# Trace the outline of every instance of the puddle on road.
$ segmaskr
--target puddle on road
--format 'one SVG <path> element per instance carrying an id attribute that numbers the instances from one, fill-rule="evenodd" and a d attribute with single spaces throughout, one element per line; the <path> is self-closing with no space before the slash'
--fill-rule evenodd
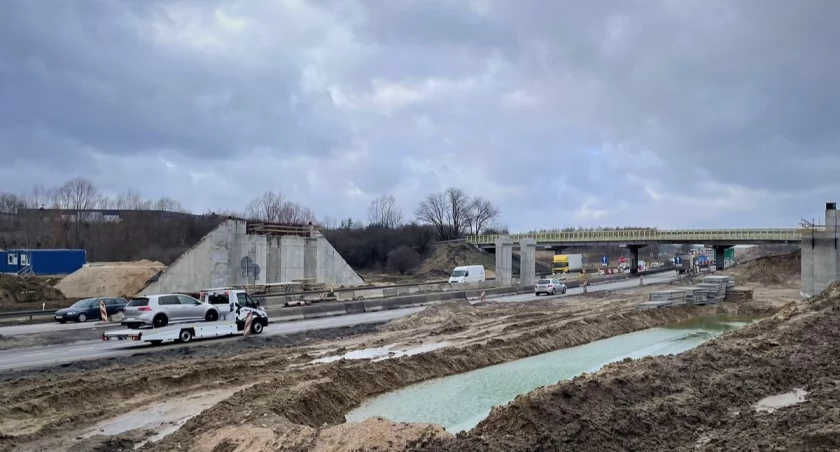
<path id="1" fill-rule="evenodd" d="M 343 359 L 352 360 L 369 359 L 374 361 L 378 361 L 406 356 L 411 356 L 436 350 L 448 346 L 450 342 L 440 342 L 425 344 L 417 347 L 400 350 L 393 350 L 399 344 L 392 344 L 381 347 L 350 351 L 342 355 L 329 356 L 313 360 L 311 363 L 329 363 Z"/>
<path id="2" fill-rule="evenodd" d="M 771 413 L 781 408 L 801 403 L 805 401 L 805 396 L 809 393 L 801 388 L 797 388 L 790 392 L 771 396 L 762 399 L 753 407 L 757 411 L 762 411 Z"/>
<path id="3" fill-rule="evenodd" d="M 136 410 L 101 422 L 80 436 L 85 439 L 97 435 L 113 436 L 133 430 L 150 430 L 156 433 L 145 441 L 155 442 L 174 432 L 190 419 L 196 416 L 205 410 L 226 399 L 245 387 L 238 387 L 234 389 L 216 390 L 172 399 Z M 143 445 L 138 443 L 137 447 Z"/>
<path id="4" fill-rule="evenodd" d="M 594 372 L 609 363 L 631 358 L 682 353 L 726 332 L 737 329 L 758 319 L 754 317 L 717 316 L 696 318 L 688 321 L 614 337 L 584 345 L 535 356 L 466 373 L 425 382 L 375 397 L 346 415 L 347 422 L 360 422 L 370 417 L 379 416 L 398 422 L 436 423 L 442 425 L 452 434 L 471 429 L 487 416 L 493 406 L 504 405 L 520 394 L 588 372 Z"/>

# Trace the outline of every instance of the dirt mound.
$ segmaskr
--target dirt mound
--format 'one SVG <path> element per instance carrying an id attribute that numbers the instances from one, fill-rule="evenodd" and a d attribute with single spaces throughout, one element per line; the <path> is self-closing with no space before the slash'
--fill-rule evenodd
<path id="1" fill-rule="evenodd" d="M 471 323 L 480 316 L 480 310 L 468 303 L 462 302 L 429 306 L 419 312 L 393 320 L 380 327 L 380 330 L 387 331 L 394 331 L 426 327 L 430 325 L 437 324 L 450 328 L 463 326 Z"/>
<path id="2" fill-rule="evenodd" d="M 800 278 L 801 272 L 801 251 L 798 250 L 792 253 L 759 257 L 736 267 L 732 271 L 734 277 L 739 284 L 752 283 L 756 283 L 766 285 L 777 285 L 786 284 L 793 280 Z"/>
<path id="3" fill-rule="evenodd" d="M 65 296 L 58 290 L 45 283 L 41 278 L 25 278 L 15 275 L 0 274 L 0 305 L 5 305 L 25 303 L 33 303 L 62 300 L 65 300 Z"/>
<path id="4" fill-rule="evenodd" d="M 144 260 L 130 262 L 115 262 L 91 263 L 64 278 L 56 287 L 67 297 L 76 298 L 104 296 L 117 296 L 130 297 L 135 295 L 147 284 L 148 280 L 164 269 L 165 265 L 159 262 Z"/>
<path id="5" fill-rule="evenodd" d="M 840 342 L 837 314 L 840 310 L 840 283 L 835 283 L 820 295 L 803 302 L 794 302 L 772 317 L 730 333 L 682 354 L 614 363 L 595 374 L 588 374 L 520 396 L 505 407 L 495 408 L 488 417 L 467 435 L 435 442 L 414 450 L 500 452 L 534 450 L 569 451 L 577 450 L 598 451 L 641 450 L 647 451 L 732 450 L 800 450 L 819 451 L 840 450 L 840 429 L 836 408 L 840 402 L 840 388 L 835 377 L 840 373 L 840 362 L 835 358 Z M 765 398 L 789 394 L 799 388 L 808 392 L 803 402 L 782 407 L 773 413 L 755 409 Z"/>
<path id="6" fill-rule="evenodd" d="M 495 259 L 490 255 L 479 251 L 473 247 L 463 243 L 457 244 L 440 244 L 435 247 L 429 257 L 425 259 L 417 271 L 417 273 L 431 277 L 448 278 L 455 266 L 472 265 L 483 265 L 485 269 L 492 270 L 495 266 Z"/>

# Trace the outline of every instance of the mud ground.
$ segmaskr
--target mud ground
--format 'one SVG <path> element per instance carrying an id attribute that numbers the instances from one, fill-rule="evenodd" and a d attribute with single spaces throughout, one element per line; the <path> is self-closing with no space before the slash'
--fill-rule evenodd
<path id="1" fill-rule="evenodd" d="M 840 347 L 840 283 L 836 283 L 817 297 L 790 305 L 773 317 L 719 338 L 683 354 L 614 364 L 597 374 L 585 376 L 536 391 L 492 412 L 489 417 L 468 434 L 420 445 L 411 450 L 460 451 L 567 451 L 580 450 L 603 451 L 635 450 L 656 451 L 790 450 L 825 451 L 840 449 L 840 362 L 837 358 Z M 756 404 L 768 397 L 797 391 L 806 390 L 805 400 L 770 412 L 758 410 Z"/>
<path id="2" fill-rule="evenodd" d="M 775 301 L 758 300 L 750 304 L 716 307 L 684 307 L 637 312 L 635 305 L 647 299 L 648 287 L 614 293 L 593 293 L 556 300 L 522 303 L 451 304 L 428 308 L 422 312 L 381 325 L 233 341 L 228 343 L 167 350 L 160 353 L 87 362 L 80 368 L 62 368 L 0 375 L 0 450 L 62 451 L 79 450 L 127 450 L 150 436 L 151 432 L 136 430 L 77 439 L 79 432 L 127 413 L 141 412 L 177 397 L 199 396 L 226 387 L 231 396 L 191 418 L 177 421 L 181 428 L 159 441 L 141 446 L 145 451 L 279 451 L 401 450 L 409 448 L 462 447 L 438 426 L 393 423 L 386 420 L 372 420 L 363 424 L 344 424 L 344 414 L 369 397 L 432 378 L 446 376 L 711 313 L 717 310 L 770 313 L 789 300 L 784 293 Z M 315 358 L 342 355 L 348 351 L 395 345 L 394 350 L 404 350 L 444 342 L 449 346 L 432 352 L 378 361 L 341 359 L 327 364 L 311 364 Z"/>

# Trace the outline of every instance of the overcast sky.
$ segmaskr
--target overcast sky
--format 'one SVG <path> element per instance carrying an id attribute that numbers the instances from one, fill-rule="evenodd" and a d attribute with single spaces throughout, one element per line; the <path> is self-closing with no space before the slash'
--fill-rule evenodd
<path id="1" fill-rule="evenodd" d="M 393 194 L 408 213 L 426 193 L 455 185 L 495 201 L 512 231 L 575 225 L 647 225 L 668 228 L 737 227 L 795 227 L 801 218 L 820 218 L 825 201 L 840 201 L 840 50 L 840 1 L 834 0 L 608 0 L 317 0 L 3 0 L 0 29 L 0 190 L 19 191 L 38 183 L 53 185 L 78 175 L 92 180 L 108 195 L 133 187 L 148 197 L 170 196 L 194 211 L 243 208 L 250 198 L 272 188 L 313 209 L 319 216 L 364 218 L 369 201 L 382 193 Z"/>

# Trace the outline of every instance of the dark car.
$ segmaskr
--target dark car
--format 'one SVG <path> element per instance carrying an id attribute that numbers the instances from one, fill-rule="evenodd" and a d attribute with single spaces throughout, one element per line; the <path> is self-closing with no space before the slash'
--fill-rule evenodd
<path id="1" fill-rule="evenodd" d="M 75 303 L 70 307 L 58 310 L 55 314 L 55 320 L 60 323 L 66 323 L 67 321 L 84 322 L 90 319 L 94 319 L 101 320 L 100 305 L 101 300 L 105 302 L 106 310 L 109 317 L 123 311 L 127 303 L 125 299 L 121 298 L 106 298 L 100 297 L 98 298 L 90 298 L 81 300 Z"/>

